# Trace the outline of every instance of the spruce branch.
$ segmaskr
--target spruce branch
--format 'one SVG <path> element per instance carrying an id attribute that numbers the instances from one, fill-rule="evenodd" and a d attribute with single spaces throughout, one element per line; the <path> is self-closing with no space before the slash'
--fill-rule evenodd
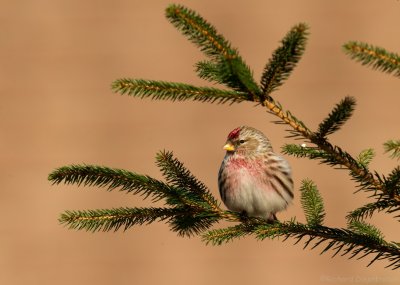
<path id="1" fill-rule="evenodd" d="M 329 115 L 319 126 L 318 130 L 316 134 L 317 136 L 324 137 L 331 134 L 340 129 L 341 126 L 351 117 L 355 107 L 356 102 L 354 97 L 345 97 L 340 103 L 336 105 L 336 106 Z"/>
<path id="2" fill-rule="evenodd" d="M 339 165 L 344 167 L 348 169 L 351 176 L 358 182 L 360 187 L 358 191 L 361 190 L 372 191 L 375 193 L 387 193 L 387 190 L 381 182 L 378 177 L 372 173 L 363 165 L 358 163 L 356 159 L 352 157 L 349 153 L 343 150 L 339 146 L 334 146 L 324 139 L 324 140 L 319 141 L 319 139 L 316 139 L 316 143 L 324 152 L 329 153 L 332 159 L 332 165 Z"/>
<path id="3" fill-rule="evenodd" d="M 270 93 L 280 87 L 289 76 L 297 64 L 304 52 L 307 39 L 308 31 L 307 33 L 308 28 L 306 24 L 300 23 L 292 28 L 286 35 L 281 42 L 281 46 L 275 50 L 271 58 L 265 67 L 262 75 L 261 82 L 262 90 L 265 96 L 269 96 Z"/>
<path id="4" fill-rule="evenodd" d="M 384 147 L 385 153 L 391 153 L 390 156 L 391 158 L 395 158 L 400 159 L 400 140 L 390 140 L 384 143 Z"/>
<path id="5" fill-rule="evenodd" d="M 285 112 L 280 104 L 278 104 L 272 101 L 265 100 L 264 104 L 269 110 L 273 114 L 280 118 L 282 123 L 289 125 L 293 128 L 292 132 L 296 136 L 301 136 L 317 146 L 315 148 L 316 151 L 310 148 L 300 148 L 294 145 L 290 148 L 286 149 L 290 155 L 291 151 L 295 151 L 294 155 L 310 157 L 312 159 L 319 158 L 333 166 L 342 166 L 350 170 L 350 174 L 360 183 L 362 189 L 386 192 L 381 182 L 365 167 L 361 164 L 348 153 L 337 146 L 332 145 L 325 137 L 313 132 L 305 126 L 305 125 L 289 112 Z M 340 125 L 340 122 L 335 122 L 329 127 Z M 327 122 L 325 126 L 329 126 Z"/>
<path id="6" fill-rule="evenodd" d="M 325 215 L 323 200 L 314 182 L 309 179 L 303 179 L 300 189 L 301 195 L 301 203 L 306 217 L 307 223 L 311 228 L 317 226 L 322 225 Z"/>
<path id="7" fill-rule="evenodd" d="M 370 218 L 373 214 L 375 212 L 385 211 L 387 213 L 391 213 L 396 212 L 400 210 L 400 201 L 397 199 L 400 195 L 400 166 L 398 166 L 390 173 L 388 177 L 384 177 L 377 176 L 382 184 L 386 190 L 385 192 L 374 193 L 373 195 L 377 200 L 374 202 L 365 204 L 361 207 L 354 210 L 348 214 L 346 218 L 350 221 L 353 220 L 360 220 L 368 217 Z M 399 218 L 400 215 L 396 215 L 395 218 Z"/>
<path id="8" fill-rule="evenodd" d="M 199 77 L 208 81 L 220 84 L 224 84 L 224 78 L 220 73 L 219 66 L 215 63 L 211 61 L 201 61 L 195 64 L 195 70 Z"/>
<path id="9" fill-rule="evenodd" d="M 147 213 L 145 209 L 132 208 L 107 210 L 76 211 L 67 212 L 62 215 L 60 222 L 68 224 L 70 228 L 91 230 L 89 231 L 118 229 L 123 226 L 127 229 L 133 225 L 154 222 L 158 217 L 160 221 L 167 217 L 172 230 L 183 236 L 191 236 L 207 229 L 213 224 L 223 218 L 229 220 L 236 219 L 236 215 L 228 211 L 224 211 L 219 208 L 219 204 L 204 184 L 197 180 L 179 161 L 174 158 L 172 153 L 163 151 L 157 154 L 157 163 L 167 180 L 167 183 L 145 175 L 141 175 L 124 170 L 92 165 L 77 165 L 65 166 L 57 169 L 50 174 L 48 179 L 55 184 L 63 183 L 90 186 L 105 187 L 109 191 L 119 188 L 120 191 L 141 195 L 145 198 L 151 196 L 153 202 L 163 200 L 170 208 L 149 208 Z M 146 213 L 149 215 L 149 220 L 145 219 Z"/>
<path id="10" fill-rule="evenodd" d="M 301 136 L 313 143 L 317 146 L 318 152 L 321 156 L 303 155 L 312 158 L 322 158 L 332 166 L 342 166 L 346 168 L 350 171 L 350 175 L 357 181 L 358 181 L 360 186 L 359 190 L 365 190 L 384 195 L 389 195 L 390 190 L 386 188 L 382 181 L 368 170 L 368 168 L 361 164 L 347 152 L 342 150 L 340 147 L 332 145 L 328 140 L 317 133 L 315 133 L 308 129 L 302 122 L 298 120 L 289 112 L 284 111 L 281 105 L 267 99 L 265 100 L 263 105 L 267 107 L 270 112 L 280 118 L 282 123 L 284 123 L 292 127 L 295 136 Z M 330 126 L 341 125 L 345 120 L 339 117 L 339 121 Z M 400 195 L 396 194 L 393 198 L 397 200 L 400 206 Z M 351 98 L 348 103 L 353 104 Z M 349 115 L 349 108 L 345 108 Z M 297 152 L 302 153 L 304 149 Z M 331 112 L 336 114 L 336 111 Z"/>
<path id="11" fill-rule="evenodd" d="M 117 92 L 123 95 L 126 94 L 143 99 L 144 98 L 149 98 L 158 100 L 184 101 L 189 100 L 214 103 L 215 102 L 220 103 L 224 103 L 228 102 L 233 103 L 239 102 L 247 100 L 247 95 L 243 92 L 223 90 L 209 87 L 198 87 L 187 84 L 170 82 L 149 80 L 123 78 L 125 79 L 118 79 L 112 83 L 112 89 Z"/>
<path id="12" fill-rule="evenodd" d="M 296 144 L 285 144 L 282 148 L 282 152 L 286 154 L 298 157 L 306 157 L 310 159 L 317 159 L 326 164 L 336 167 L 340 167 L 344 166 L 350 170 L 350 174 L 355 178 L 361 183 L 365 183 L 364 178 L 358 171 L 353 172 L 350 166 L 357 167 L 363 169 L 364 167 L 355 160 L 351 155 L 337 147 L 328 143 L 324 146 L 331 151 L 326 151 L 319 145 L 312 147 L 304 146 Z M 329 149 L 332 148 L 332 150 Z"/>
<path id="13" fill-rule="evenodd" d="M 400 202 L 399 198 L 400 196 L 400 166 L 396 166 L 392 171 L 387 178 L 383 177 L 382 181 L 387 191 L 383 193 L 380 193 L 380 199 L 392 199 L 396 200 Z"/>
<path id="14" fill-rule="evenodd" d="M 220 209 L 218 201 L 214 197 L 206 186 L 192 175 L 190 171 L 186 169 L 182 163 L 174 157 L 172 152 L 162 151 L 157 154 L 156 158 L 158 166 L 166 179 L 168 184 L 181 189 L 185 189 L 189 190 L 192 195 L 193 193 L 193 200 L 198 201 L 200 205 L 206 209 L 210 209 L 212 210 L 219 211 Z"/>
<path id="15" fill-rule="evenodd" d="M 281 120 L 274 123 L 281 123 L 289 125 L 293 130 L 291 131 L 294 136 L 301 136 L 305 138 L 310 139 L 312 136 L 312 131 L 307 128 L 304 123 L 296 118 L 291 112 L 287 111 L 285 111 L 280 103 L 274 101 L 272 97 L 270 97 L 263 102 L 263 104 L 268 110 L 268 112 L 276 116 Z"/>
<path id="16" fill-rule="evenodd" d="M 367 236 L 367 237 L 372 238 L 376 240 L 376 242 L 381 244 L 384 243 L 384 238 L 382 233 L 379 229 L 372 225 L 362 220 L 358 220 L 354 219 L 349 221 L 348 226 L 349 229 L 356 233 Z"/>
<path id="17" fill-rule="evenodd" d="M 392 269 L 396 269 L 400 267 L 400 248 L 395 244 L 382 241 L 373 236 L 363 233 L 359 233 L 348 229 L 332 228 L 322 226 L 316 227 L 311 227 L 293 221 L 271 225 L 262 225 L 257 228 L 256 232 L 258 239 L 273 238 L 281 236 L 287 238 L 291 237 L 297 239 L 297 243 L 301 241 L 304 237 L 308 237 L 303 248 L 308 248 L 312 241 L 316 241 L 310 249 L 314 249 L 325 243 L 325 245 L 321 253 L 322 254 L 330 250 L 334 251 L 333 257 L 341 252 L 341 256 L 349 255 L 349 259 L 353 258 L 361 253 L 358 259 L 363 258 L 370 254 L 376 255 L 367 266 L 369 266 L 377 260 L 388 259 L 391 263 L 386 267 L 392 267 Z"/>
<path id="18" fill-rule="evenodd" d="M 218 71 L 218 76 L 224 84 L 238 91 L 245 92 L 251 95 L 250 99 L 255 100 L 260 97 L 261 92 L 257 84 L 254 80 L 250 69 L 241 57 L 236 49 L 231 47 L 231 45 L 222 35 L 217 32 L 216 28 L 209 23 L 194 11 L 180 5 L 172 4 L 166 10 L 166 16 L 169 21 L 195 44 L 219 67 L 213 71 Z"/>
<path id="19" fill-rule="evenodd" d="M 291 126 L 294 130 L 296 134 L 303 137 L 316 145 L 315 149 L 307 148 L 303 148 L 299 146 L 293 145 L 283 150 L 287 153 L 299 156 L 308 157 L 312 159 L 319 158 L 333 166 L 342 166 L 348 169 L 353 178 L 360 183 L 361 189 L 384 193 L 388 192 L 380 181 L 363 165 L 359 163 L 348 153 L 337 146 L 332 145 L 324 136 L 336 130 L 351 116 L 355 103 L 354 99 L 350 97 L 346 97 L 342 102 L 338 104 L 328 117 L 320 125 L 319 131 L 315 133 L 306 128 L 303 123 L 298 124 L 292 115 L 287 116 L 283 110 L 282 107 L 272 102 L 265 101 L 265 105 L 270 111 L 281 119 L 285 123 Z"/>
<path id="20" fill-rule="evenodd" d="M 383 48 L 360 42 L 351 41 L 347 43 L 343 46 L 345 52 L 352 58 L 364 65 L 370 66 L 375 69 L 391 74 L 391 73 L 398 77 L 400 76 L 400 57 L 398 54 L 387 51 Z"/>
<path id="21" fill-rule="evenodd" d="M 87 210 L 70 211 L 66 211 L 60 216 L 59 221 L 70 229 L 83 230 L 94 232 L 97 231 L 116 231 L 122 228 L 125 231 L 136 225 L 147 225 L 156 222 L 164 222 L 170 225 L 172 231 L 176 232 L 181 236 L 192 236 L 200 233 L 207 229 L 213 224 L 219 220 L 219 216 L 214 213 L 206 213 L 204 212 L 194 213 L 193 209 L 186 207 L 160 208 L 151 207 L 145 208 L 127 208 Z"/>
<path id="22" fill-rule="evenodd" d="M 182 214 L 175 216 L 171 221 L 171 230 L 177 232 L 179 236 L 185 236 L 189 237 L 200 234 L 211 227 L 215 223 L 216 223 L 221 219 L 221 215 L 219 213 L 209 210 L 203 210 L 196 208 L 186 206 L 178 208 Z"/>
<path id="23" fill-rule="evenodd" d="M 267 238 L 272 239 L 284 237 L 283 241 L 292 238 L 296 239 L 296 244 L 300 242 L 303 238 L 307 238 L 304 243 L 304 249 L 308 247 L 312 249 L 323 246 L 321 254 L 325 253 L 330 250 L 334 251 L 333 257 L 340 253 L 342 257 L 347 255 L 351 259 L 357 256 L 359 260 L 371 254 L 375 257 L 369 262 L 368 266 L 378 260 L 388 259 L 390 263 L 385 267 L 390 267 L 394 269 L 400 268 L 400 247 L 395 243 L 388 243 L 382 239 L 379 231 L 374 231 L 372 225 L 369 229 L 366 225 L 363 229 L 360 223 L 358 227 L 354 225 L 354 230 L 350 229 L 332 228 L 319 225 L 313 226 L 302 224 L 293 220 L 286 222 L 277 222 L 273 224 L 261 223 L 254 222 L 221 229 L 212 230 L 203 234 L 203 240 L 214 245 L 220 245 L 224 243 L 229 242 L 236 238 L 240 238 L 246 235 L 253 235 L 258 239 L 263 240 Z"/>
<path id="24" fill-rule="evenodd" d="M 212 230 L 208 231 L 202 235 L 202 240 L 207 243 L 205 244 L 221 245 L 228 242 L 233 241 L 233 239 L 239 238 L 251 234 L 251 229 L 248 224 L 244 223 L 240 223 L 240 224 L 233 226 L 225 228 Z"/>
<path id="25" fill-rule="evenodd" d="M 158 221 L 163 221 L 167 219 L 170 219 L 178 214 L 177 209 L 169 208 L 158 208 L 150 207 L 148 208 L 126 208 L 108 209 L 77 211 L 66 211 L 60 216 L 59 220 L 60 224 L 63 224 L 71 229 L 83 230 L 95 232 L 96 231 L 109 231 L 113 230 L 116 231 L 121 228 L 125 231 L 135 225 L 140 225 L 149 224 Z"/>
<path id="26" fill-rule="evenodd" d="M 310 159 L 318 159 L 322 160 L 322 162 L 331 164 L 332 165 L 336 165 L 336 161 L 333 156 L 316 147 L 309 147 L 301 145 L 295 144 L 285 144 L 281 149 L 284 154 L 286 154 L 298 157 L 306 157 Z"/>
<path id="27" fill-rule="evenodd" d="M 217 32 L 216 28 L 209 23 L 196 12 L 188 8 L 181 5 L 172 4 L 166 8 L 166 17 L 183 35 L 187 36 L 189 40 L 199 47 L 201 51 L 211 58 L 214 59 L 219 59 L 221 56 L 227 60 L 239 57 L 238 51 L 230 46 L 232 45 L 223 36 Z"/>
<path id="28" fill-rule="evenodd" d="M 400 208 L 397 202 L 397 201 L 386 199 L 382 199 L 384 200 L 377 200 L 376 202 L 368 203 L 352 211 L 346 216 L 347 220 L 351 221 L 352 220 L 362 220 L 366 218 L 371 218 L 373 214 L 373 213 L 383 211 L 390 213 L 395 212 L 400 210 Z M 399 217 L 399 214 L 398 216 L 395 217 Z"/>
<path id="29" fill-rule="evenodd" d="M 107 191 L 111 191 L 119 187 L 119 191 L 124 191 L 128 193 L 140 194 L 147 198 L 151 196 L 153 201 L 157 201 L 164 198 L 170 197 L 174 194 L 176 200 L 180 198 L 179 192 L 174 188 L 161 181 L 157 180 L 145 175 L 141 175 L 121 169 L 115 169 L 103 166 L 87 165 L 72 165 L 60 167 L 49 174 L 48 179 L 50 181 L 54 184 L 59 184 L 61 183 L 88 186 L 106 187 Z"/>
<path id="30" fill-rule="evenodd" d="M 377 195 L 388 192 L 387 190 L 383 191 L 381 189 L 385 189 L 383 181 L 381 181 L 373 176 L 365 166 L 356 160 L 349 154 L 338 147 L 332 145 L 325 140 L 324 143 L 314 147 L 309 147 L 293 144 L 287 144 L 282 147 L 282 152 L 286 154 L 298 157 L 306 157 L 310 159 L 316 159 L 324 163 L 334 167 L 348 169 L 351 177 L 360 184 L 358 191 L 362 190 L 371 192 Z"/>

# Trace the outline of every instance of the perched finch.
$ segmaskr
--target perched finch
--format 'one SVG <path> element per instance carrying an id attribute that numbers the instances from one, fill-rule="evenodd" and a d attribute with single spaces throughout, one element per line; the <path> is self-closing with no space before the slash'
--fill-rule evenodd
<path id="1" fill-rule="evenodd" d="M 220 194 L 224 203 L 229 210 L 244 213 L 249 216 L 255 217 L 259 217 L 271 222 L 277 220 L 275 214 L 280 211 L 284 210 L 293 199 L 293 182 L 291 174 L 291 169 L 288 163 L 285 159 L 273 152 L 270 142 L 263 133 L 251 127 L 245 126 L 241 126 L 231 131 L 228 136 L 225 146 L 226 154 L 219 171 L 218 181 Z"/>

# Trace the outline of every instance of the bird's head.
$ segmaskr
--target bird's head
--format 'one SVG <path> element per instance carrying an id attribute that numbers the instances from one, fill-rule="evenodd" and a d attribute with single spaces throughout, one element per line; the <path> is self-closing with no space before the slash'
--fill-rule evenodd
<path id="1" fill-rule="evenodd" d="M 232 154 L 234 153 L 249 156 L 264 152 L 273 151 L 270 143 L 266 136 L 261 132 L 251 127 L 245 126 L 240 127 L 236 128 L 229 133 L 226 143 L 223 148 L 227 151 L 228 154 Z"/>

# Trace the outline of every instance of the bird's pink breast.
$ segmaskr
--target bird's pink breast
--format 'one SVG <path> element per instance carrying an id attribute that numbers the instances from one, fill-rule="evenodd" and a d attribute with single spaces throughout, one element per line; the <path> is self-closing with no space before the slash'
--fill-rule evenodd
<path id="1" fill-rule="evenodd" d="M 252 180 L 254 183 L 261 182 L 260 179 L 265 177 L 265 169 L 262 168 L 263 162 L 260 160 L 251 160 L 239 158 L 232 158 L 227 162 L 225 171 L 230 174 L 228 178 L 230 182 L 234 189 L 238 189 L 238 185 L 242 184 L 244 181 L 242 180 Z"/>
<path id="2" fill-rule="evenodd" d="M 263 169 L 263 161 L 259 159 L 255 160 L 251 160 L 242 158 L 231 158 L 228 162 L 226 166 L 232 170 L 232 171 L 242 169 L 246 169 L 251 174 L 260 174 L 260 173 Z"/>
<path id="3" fill-rule="evenodd" d="M 269 170 L 263 159 L 254 160 L 252 159 L 244 159 L 240 157 L 228 157 L 225 163 L 223 174 L 225 176 L 224 189 L 224 202 L 228 209 L 239 212 L 245 211 L 250 216 L 255 216 L 265 218 L 269 218 L 271 213 L 275 213 L 287 207 L 287 202 L 273 189 L 268 172 Z"/>

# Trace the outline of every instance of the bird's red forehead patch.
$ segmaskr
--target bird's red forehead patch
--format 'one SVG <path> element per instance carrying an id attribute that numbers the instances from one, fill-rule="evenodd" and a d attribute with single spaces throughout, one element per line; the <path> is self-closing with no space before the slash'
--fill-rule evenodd
<path id="1" fill-rule="evenodd" d="M 236 128 L 229 133 L 228 138 L 228 139 L 232 139 L 230 140 L 238 138 L 240 133 L 241 128 L 239 127 L 237 128 Z"/>

